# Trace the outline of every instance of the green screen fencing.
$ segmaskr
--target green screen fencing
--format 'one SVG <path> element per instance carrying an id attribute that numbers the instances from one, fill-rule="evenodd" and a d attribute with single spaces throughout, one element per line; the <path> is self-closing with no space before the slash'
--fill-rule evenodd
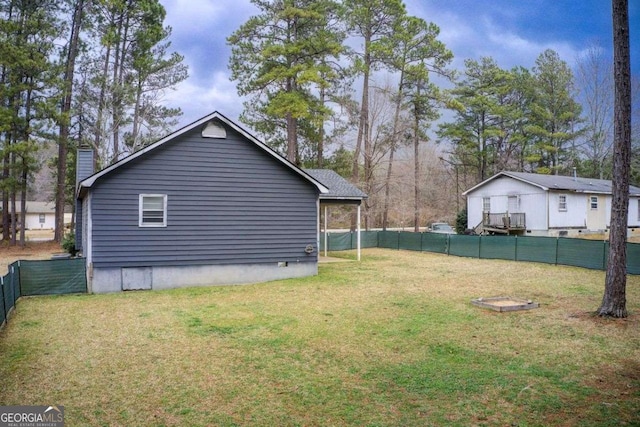
<path id="1" fill-rule="evenodd" d="M 14 307 L 17 300 L 20 296 L 20 287 L 18 261 L 8 266 L 8 273 L 4 276 L 0 277 L 0 295 L 1 299 L 0 308 L 0 325 L 4 324 L 12 308 Z"/>
<path id="2" fill-rule="evenodd" d="M 41 261 L 20 261 L 20 276 L 21 296 L 34 295 L 80 293 L 87 292 L 87 287 L 85 269 L 85 258 L 77 258 L 75 259 L 45 260 Z"/>
<path id="3" fill-rule="evenodd" d="M 23 260 L 15 262 L 8 267 L 8 274 L 0 278 L 0 325 L 5 322 L 11 310 L 15 305 L 17 300 L 22 296 L 77 293 L 87 293 L 85 258 L 63 259 L 37 261 Z"/>
<path id="4" fill-rule="evenodd" d="M 330 251 L 337 251 L 353 249 L 357 249 L 357 233 L 353 232 L 344 232 L 340 233 L 328 233 L 328 242 L 327 249 Z M 378 233 L 374 231 L 361 231 L 361 248 L 365 248 L 378 247 Z M 325 234 L 323 232 L 320 236 L 320 248 L 322 252 L 324 249 Z"/>
<path id="5" fill-rule="evenodd" d="M 606 269 L 608 250 L 608 242 L 595 240 L 531 236 L 486 236 L 452 235 L 433 233 L 420 233 L 400 231 L 363 231 L 362 247 L 373 247 L 442 253 L 450 255 L 487 259 L 497 259 L 557 264 L 602 270 Z M 344 250 L 356 248 L 356 233 L 329 233 L 329 250 Z M 632 274 L 640 274 L 640 244 L 627 243 L 627 273 Z"/>

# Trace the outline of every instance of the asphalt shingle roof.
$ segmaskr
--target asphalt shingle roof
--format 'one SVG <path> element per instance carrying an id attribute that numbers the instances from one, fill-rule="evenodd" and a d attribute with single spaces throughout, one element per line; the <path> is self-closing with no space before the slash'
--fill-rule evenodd
<path id="1" fill-rule="evenodd" d="M 354 185 L 334 171 L 327 169 L 304 169 L 304 171 L 329 189 L 329 193 L 319 195 L 321 200 L 360 200 L 368 198 L 367 194 L 362 191 Z"/>
<path id="2" fill-rule="evenodd" d="M 612 191 L 612 181 L 597 179 L 568 176 L 548 175 L 519 172 L 502 172 L 501 175 L 507 176 L 537 185 L 552 190 L 572 191 L 590 193 L 601 193 L 610 194 Z M 634 186 L 630 186 L 630 195 L 640 195 L 640 188 Z"/>

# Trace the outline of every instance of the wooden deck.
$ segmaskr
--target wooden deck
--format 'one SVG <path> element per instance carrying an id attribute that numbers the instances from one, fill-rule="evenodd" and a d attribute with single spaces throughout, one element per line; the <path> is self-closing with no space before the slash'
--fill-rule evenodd
<path id="1" fill-rule="evenodd" d="M 526 218 L 525 213 L 511 213 L 507 212 L 503 213 L 495 213 L 483 212 L 482 230 L 480 234 L 523 234 L 526 229 Z"/>

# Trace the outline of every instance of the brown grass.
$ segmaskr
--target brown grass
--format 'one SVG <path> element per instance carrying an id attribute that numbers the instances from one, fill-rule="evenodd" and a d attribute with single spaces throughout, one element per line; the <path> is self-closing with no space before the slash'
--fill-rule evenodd
<path id="1" fill-rule="evenodd" d="M 27 241 L 24 247 L 8 245 L 4 243 L 0 243 L 0 274 L 6 274 L 8 265 L 18 260 L 33 260 L 50 259 L 53 254 L 64 252 L 60 245 L 52 241 L 45 241 L 41 242 Z"/>

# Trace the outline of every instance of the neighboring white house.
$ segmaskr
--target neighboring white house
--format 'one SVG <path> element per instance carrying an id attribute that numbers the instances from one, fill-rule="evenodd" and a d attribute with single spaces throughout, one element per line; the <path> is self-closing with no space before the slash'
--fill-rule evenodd
<path id="1" fill-rule="evenodd" d="M 26 201 L 26 214 L 24 223 L 27 230 L 44 229 L 55 229 L 55 204 L 52 202 Z M 71 224 L 72 215 L 73 214 L 64 212 L 64 224 Z M 20 214 L 20 204 L 18 201 L 16 208 L 19 216 Z M 22 224 L 19 218 L 17 223 Z M 8 211 L 11 212 L 11 207 Z"/>
<path id="2" fill-rule="evenodd" d="M 573 235 L 584 232 L 595 232 L 608 230 L 610 222 L 612 182 L 608 180 L 517 172 L 501 172 L 462 193 L 467 197 L 468 228 L 486 232 L 551 236 Z M 631 185 L 628 221 L 628 228 L 640 228 L 640 188 Z"/>

